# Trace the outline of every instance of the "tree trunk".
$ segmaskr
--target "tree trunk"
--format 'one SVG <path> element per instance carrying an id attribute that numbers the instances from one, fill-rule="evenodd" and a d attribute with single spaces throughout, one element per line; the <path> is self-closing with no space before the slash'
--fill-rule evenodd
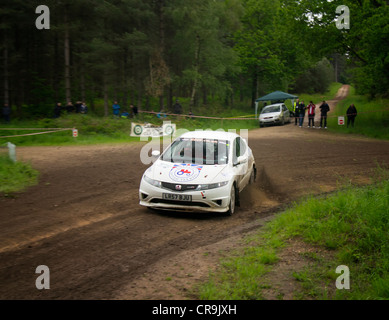
<path id="1" fill-rule="evenodd" d="M 242 75 L 240 75 L 240 82 L 239 80 L 240 86 L 240 102 L 243 102 L 244 100 L 244 79 Z"/>
<path id="2" fill-rule="evenodd" d="M 9 98 L 9 86 L 8 67 L 8 48 L 7 39 L 5 35 L 4 40 L 4 49 L 3 54 L 4 66 L 3 64 L 4 72 L 4 104 L 8 104 L 10 103 Z"/>
<path id="3" fill-rule="evenodd" d="M 104 76 L 103 83 L 104 81 L 103 87 L 104 105 L 104 116 L 107 117 L 108 115 L 108 89 L 107 76 Z"/>
<path id="4" fill-rule="evenodd" d="M 81 77 L 80 81 L 81 93 L 82 101 L 85 102 L 86 100 L 86 95 L 85 82 L 85 78 L 84 67 L 82 67 L 81 70 Z"/>
<path id="5" fill-rule="evenodd" d="M 69 38 L 70 38 L 69 34 L 68 15 L 67 11 L 67 7 L 65 5 L 64 14 L 64 21 L 65 27 L 64 44 L 65 64 L 65 82 L 66 98 L 66 102 L 72 101 L 71 100 L 71 93 L 70 72 L 70 51 Z"/>
<path id="6" fill-rule="evenodd" d="M 208 91 L 207 93 L 207 89 L 204 85 L 203 88 L 203 105 L 207 105 L 208 104 L 207 97 Z"/>
<path id="7" fill-rule="evenodd" d="M 138 88 L 137 92 L 138 90 L 137 101 L 137 106 L 139 112 L 142 108 L 142 98 L 143 92 L 142 83 L 139 79 L 137 82 L 138 84 Z"/>
<path id="8" fill-rule="evenodd" d="M 256 71 L 254 71 L 252 77 L 252 99 L 251 104 L 254 109 L 255 107 L 255 100 L 257 99 L 258 95 L 258 76 Z"/>
<path id="9" fill-rule="evenodd" d="M 159 33 L 160 43 L 161 55 L 161 59 L 164 60 L 164 53 L 165 39 L 164 20 L 164 0 L 159 0 Z M 164 98 L 163 96 L 164 90 L 163 86 L 161 89 L 162 93 L 159 97 L 159 110 L 162 110 L 164 107 Z"/>
<path id="10" fill-rule="evenodd" d="M 198 82 L 199 61 L 201 46 L 199 36 L 197 36 L 196 39 L 196 45 L 197 47 L 195 51 L 195 63 L 194 67 L 195 73 L 195 79 L 194 79 L 192 88 L 191 97 L 189 108 L 189 111 L 192 112 L 192 109 L 195 103 L 195 98 L 197 90 Z"/>
<path id="11" fill-rule="evenodd" d="M 173 106 L 173 86 L 170 82 L 170 84 L 168 88 L 167 103 L 167 109 L 169 109 L 164 111 L 172 110 Z"/>

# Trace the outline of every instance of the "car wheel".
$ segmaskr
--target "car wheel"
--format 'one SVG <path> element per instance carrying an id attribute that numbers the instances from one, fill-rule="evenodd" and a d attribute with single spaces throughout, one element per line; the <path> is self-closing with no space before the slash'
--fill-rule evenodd
<path id="1" fill-rule="evenodd" d="M 235 213 L 236 191 L 235 184 L 234 184 L 231 189 L 230 195 L 230 199 L 229 208 L 227 212 L 228 215 L 231 216 Z"/>
<path id="2" fill-rule="evenodd" d="M 283 117 L 280 124 L 283 126 L 285 124 L 285 120 L 284 117 Z"/>
<path id="3" fill-rule="evenodd" d="M 255 167 L 253 166 L 252 170 L 250 175 L 249 184 L 253 184 L 255 181 Z"/>

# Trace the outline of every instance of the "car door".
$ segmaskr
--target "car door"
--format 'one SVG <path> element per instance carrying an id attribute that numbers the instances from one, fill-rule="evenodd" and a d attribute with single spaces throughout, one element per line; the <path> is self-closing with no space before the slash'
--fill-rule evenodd
<path id="1" fill-rule="evenodd" d="M 233 146 L 233 168 L 235 177 L 237 184 L 239 190 L 243 190 L 246 185 L 247 185 L 249 181 L 250 175 L 248 168 L 249 164 L 248 163 L 248 150 L 246 142 L 241 137 L 237 137 L 234 141 Z M 239 164 L 237 159 L 243 156 L 244 161 Z"/>
<path id="2" fill-rule="evenodd" d="M 288 108 L 284 105 L 282 105 L 284 116 L 284 118 L 285 122 L 289 122 L 290 120 L 290 112 Z"/>

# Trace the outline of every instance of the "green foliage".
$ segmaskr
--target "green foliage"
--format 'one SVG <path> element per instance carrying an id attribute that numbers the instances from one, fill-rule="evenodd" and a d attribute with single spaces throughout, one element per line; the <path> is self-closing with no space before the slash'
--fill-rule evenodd
<path id="1" fill-rule="evenodd" d="M 324 58 L 315 65 L 315 66 L 307 71 L 298 78 L 294 86 L 293 92 L 303 92 L 311 94 L 316 93 L 324 93 L 328 90 L 330 85 L 334 80 L 334 72 L 333 68 L 328 59 Z"/>
<path id="2" fill-rule="evenodd" d="M 17 161 L 16 163 L 12 162 L 7 155 L 0 154 L 0 193 L 8 194 L 11 193 L 21 191 L 28 187 L 36 184 L 38 180 L 38 171 L 34 170 L 29 164 Z"/>
<path id="3" fill-rule="evenodd" d="M 379 169 L 378 175 L 380 179 L 373 185 L 360 188 L 349 187 L 323 199 L 310 198 L 295 204 L 292 208 L 280 214 L 260 231 L 257 237 L 251 236 L 250 241 L 250 247 L 246 248 L 243 253 L 236 253 L 233 257 L 228 258 L 219 272 L 210 276 L 210 280 L 199 289 L 199 298 L 204 299 L 262 299 L 262 278 L 270 269 L 266 266 L 277 262 L 277 254 L 279 250 L 286 246 L 290 239 L 300 239 L 318 248 L 322 248 L 334 252 L 332 260 L 327 260 L 309 255 L 316 263 L 300 271 L 293 272 L 292 276 L 302 284 L 302 291 L 295 296 L 301 299 L 311 298 L 318 299 L 389 299 L 389 178 L 388 170 Z M 347 265 L 350 269 L 352 281 L 351 290 L 333 290 L 337 276 L 335 270 L 338 265 Z"/>
<path id="4" fill-rule="evenodd" d="M 352 134 L 358 134 L 374 138 L 389 140 L 389 112 L 388 107 L 389 103 L 389 99 L 380 98 L 370 99 L 369 96 L 356 94 L 355 88 L 351 86 L 349 96 L 345 99 L 340 101 L 337 105 L 335 114 L 331 114 L 331 118 L 329 118 L 329 129 L 338 132 Z M 339 126 L 337 122 L 337 116 L 346 116 L 347 108 L 352 104 L 356 105 L 358 115 L 355 121 L 355 127 Z"/>
<path id="5" fill-rule="evenodd" d="M 327 55 L 336 52 L 347 54 L 353 69 L 353 81 L 360 94 L 381 95 L 389 95 L 389 80 L 389 7 L 386 1 L 369 1 L 365 0 L 359 1 L 346 0 L 324 1 L 318 1 L 302 0 L 294 10 L 300 18 L 296 20 L 299 24 L 300 30 L 307 40 L 307 44 L 310 51 L 323 55 Z M 342 5 L 348 6 L 350 13 L 350 29 L 337 29 L 335 22 L 338 16 L 336 8 Z M 312 15 L 306 15 L 307 11 Z"/>

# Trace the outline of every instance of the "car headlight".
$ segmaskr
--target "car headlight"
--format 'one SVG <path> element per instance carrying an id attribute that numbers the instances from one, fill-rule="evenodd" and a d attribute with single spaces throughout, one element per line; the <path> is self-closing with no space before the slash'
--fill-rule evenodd
<path id="1" fill-rule="evenodd" d="M 161 181 L 154 180 L 150 178 L 145 175 L 144 176 L 144 180 L 148 183 L 156 187 L 157 187 L 161 188 L 162 184 L 161 185 Z"/>
<path id="2" fill-rule="evenodd" d="M 229 181 L 223 181 L 225 182 L 221 182 L 212 184 L 205 184 L 197 185 L 199 186 L 195 189 L 198 191 L 203 190 L 207 190 L 222 187 L 228 184 Z"/>

